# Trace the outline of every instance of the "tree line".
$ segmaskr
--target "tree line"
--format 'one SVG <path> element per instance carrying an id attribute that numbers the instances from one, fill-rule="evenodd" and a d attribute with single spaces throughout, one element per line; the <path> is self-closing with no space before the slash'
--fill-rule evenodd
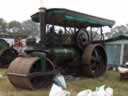
<path id="1" fill-rule="evenodd" d="M 13 20 L 15 21 L 5 22 L 7 21 L 2 18 L 0 18 L 0 34 L 17 34 L 30 35 L 36 37 L 34 36 L 39 36 L 39 24 L 35 23 L 31 20 L 27 20 L 22 22 L 17 21 Z"/>
<path id="2" fill-rule="evenodd" d="M 128 24 L 124 25 L 120 25 L 116 26 L 111 29 L 111 32 L 107 32 L 106 35 L 107 38 L 111 38 L 120 36 L 121 35 L 128 35 Z"/>

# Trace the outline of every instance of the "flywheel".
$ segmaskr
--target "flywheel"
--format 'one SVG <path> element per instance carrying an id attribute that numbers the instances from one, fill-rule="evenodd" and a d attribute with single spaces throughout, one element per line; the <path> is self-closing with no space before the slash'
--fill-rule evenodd
<path id="1" fill-rule="evenodd" d="M 85 46 L 86 45 L 89 43 L 89 35 L 87 31 L 83 29 L 80 29 L 82 30 L 78 31 L 76 39 L 77 46 L 81 49 L 82 49 L 82 51 Z"/>

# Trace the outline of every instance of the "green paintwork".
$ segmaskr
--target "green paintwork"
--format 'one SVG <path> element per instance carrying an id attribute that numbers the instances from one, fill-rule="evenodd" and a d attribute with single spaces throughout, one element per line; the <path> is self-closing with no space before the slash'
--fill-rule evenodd
<path id="1" fill-rule="evenodd" d="M 71 20 L 85 23 L 98 24 L 104 26 L 108 26 L 112 27 L 113 26 L 113 22 L 109 22 L 109 23 L 102 21 L 94 20 L 87 17 L 83 18 L 80 16 L 78 15 L 81 13 L 77 14 L 77 16 L 75 15 L 66 15 L 68 14 L 64 15 L 64 18 L 67 20 Z M 68 10 L 62 9 L 56 9 L 58 10 L 55 9 L 50 11 L 49 10 L 48 14 L 63 14 Z M 95 18 L 96 18 L 96 17 L 95 16 Z"/>
<path id="2" fill-rule="evenodd" d="M 9 48 L 9 44 L 5 41 L 6 40 L 0 39 L 0 54 L 2 54 L 4 50 L 5 50 Z"/>
<path id="3" fill-rule="evenodd" d="M 46 23 L 48 24 L 52 24 L 54 23 L 56 25 L 65 26 L 69 27 L 68 26 L 72 27 L 70 26 L 75 27 L 82 27 L 89 26 L 96 27 L 107 26 L 112 27 L 115 23 L 115 21 L 102 18 L 86 14 L 85 14 L 78 12 L 66 9 L 58 8 L 50 8 L 52 9 L 47 9 L 46 12 L 46 19 L 47 17 Z M 33 15 L 32 16 L 32 20 L 36 22 L 39 22 L 39 12 Z M 67 25 L 64 24 L 65 20 L 67 24 Z M 50 20 L 53 18 L 55 20 Z M 72 23 L 76 22 L 75 23 L 75 24 Z M 52 22 L 53 21 L 55 22 Z"/>
<path id="4" fill-rule="evenodd" d="M 51 49 L 49 52 L 53 58 L 53 60 L 55 60 L 57 62 L 64 62 L 68 60 L 71 60 L 77 56 L 78 56 L 78 54 L 76 50 L 72 48 L 68 49 L 70 48 L 54 48 L 56 49 Z"/>
<path id="5" fill-rule="evenodd" d="M 105 26 L 107 25 L 111 27 L 112 25 L 113 24 L 103 22 L 99 22 L 95 20 L 92 20 L 88 18 L 84 18 L 76 17 L 65 15 L 64 17 L 66 18 L 64 19 L 77 21 L 81 22 L 86 23 L 84 22 L 95 24 L 97 24 Z"/>
<path id="6" fill-rule="evenodd" d="M 38 72 L 39 71 L 45 72 L 46 70 L 46 54 L 41 52 L 33 52 L 29 54 L 32 56 L 40 57 L 40 60 L 36 62 L 35 66 L 36 65 L 37 65 L 36 68 L 37 69 L 33 69 Z"/>

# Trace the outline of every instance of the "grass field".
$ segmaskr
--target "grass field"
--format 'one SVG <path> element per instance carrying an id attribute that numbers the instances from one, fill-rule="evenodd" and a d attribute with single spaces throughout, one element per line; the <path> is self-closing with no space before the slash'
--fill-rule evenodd
<path id="1" fill-rule="evenodd" d="M 76 96 L 76 95 L 79 91 L 84 90 L 89 88 L 93 90 L 96 87 L 100 86 L 104 84 L 107 86 L 109 86 L 113 88 L 114 90 L 114 96 L 127 96 L 128 92 L 128 81 L 120 81 L 119 78 L 119 73 L 117 72 L 110 71 L 108 72 L 102 77 L 95 79 L 87 79 L 87 78 L 79 80 L 73 81 L 67 81 L 68 90 L 71 92 L 71 96 Z M 51 89 L 45 89 L 45 90 L 43 89 L 34 91 L 30 91 L 19 89 L 14 88 L 10 83 L 7 78 L 6 73 L 6 69 L 0 69 L 0 73 L 5 77 L 2 79 L 0 79 L 0 96 L 48 96 L 49 90 Z"/>

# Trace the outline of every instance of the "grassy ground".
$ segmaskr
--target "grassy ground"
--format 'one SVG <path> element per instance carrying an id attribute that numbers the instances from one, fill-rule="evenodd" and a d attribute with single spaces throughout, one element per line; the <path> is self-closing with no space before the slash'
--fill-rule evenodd
<path id="1" fill-rule="evenodd" d="M 95 87 L 100 86 L 104 84 L 107 86 L 109 86 L 113 88 L 114 90 L 114 96 L 127 96 L 128 92 L 128 81 L 120 81 L 119 78 L 119 74 L 116 72 L 108 71 L 110 72 L 108 72 L 102 77 L 95 79 L 87 79 L 87 78 L 80 80 L 72 81 L 68 81 L 68 89 L 71 93 L 71 96 L 76 96 L 77 93 L 82 90 L 89 89 L 87 88 L 95 89 Z M 6 76 L 2 79 L 0 79 L 0 96 L 48 96 L 49 90 L 51 89 L 42 90 L 44 89 L 40 90 L 32 91 L 28 91 L 20 89 L 17 89 L 12 86 L 8 80 L 6 74 L 6 69 L 0 69 L 0 73 L 4 76 Z"/>

